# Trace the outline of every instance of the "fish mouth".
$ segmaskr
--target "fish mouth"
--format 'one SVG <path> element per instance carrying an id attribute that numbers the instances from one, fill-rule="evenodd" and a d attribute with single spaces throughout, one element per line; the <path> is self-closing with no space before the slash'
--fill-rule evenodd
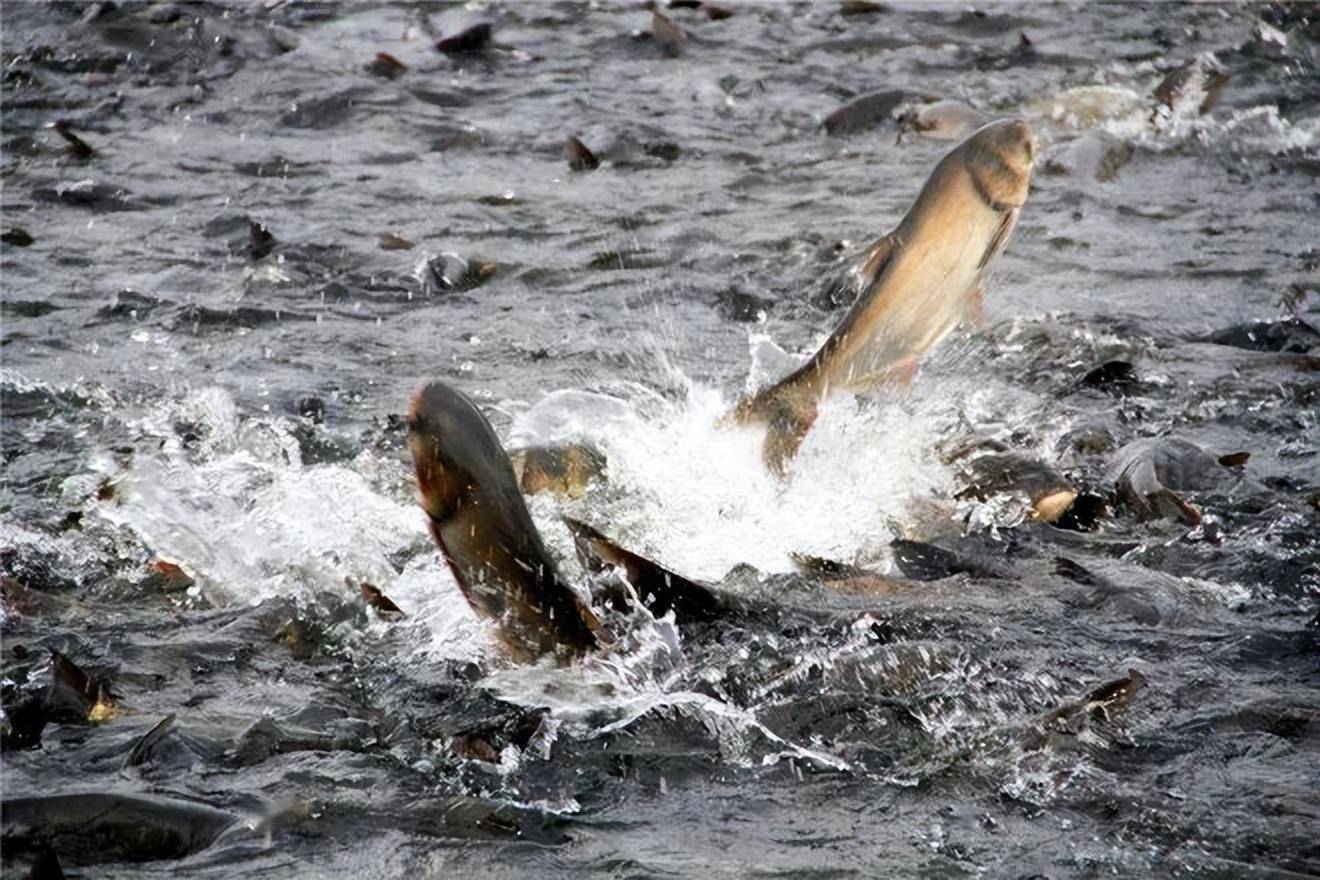
<path id="1" fill-rule="evenodd" d="M 1033 164 L 1039 152 L 1039 141 L 1037 135 L 1026 121 L 1018 119 L 1016 123 L 1016 127 L 1021 136 L 1022 148 L 1027 160 L 1028 165 Z"/>

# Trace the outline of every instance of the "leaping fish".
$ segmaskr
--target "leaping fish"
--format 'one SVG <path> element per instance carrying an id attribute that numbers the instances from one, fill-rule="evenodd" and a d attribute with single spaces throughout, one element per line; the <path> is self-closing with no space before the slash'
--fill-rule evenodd
<path id="1" fill-rule="evenodd" d="M 727 418 L 738 424 L 766 424 L 763 456 L 768 468 L 782 476 L 816 418 L 820 401 L 836 388 L 857 390 L 911 378 L 921 357 L 959 323 L 980 321 L 981 283 L 990 263 L 1005 249 L 1026 199 L 1038 143 L 1029 125 L 1021 119 L 995 121 L 980 128 L 940 161 L 897 228 L 870 246 L 856 269 L 859 295 L 838 326 L 808 362 L 784 378 L 738 403 Z"/>

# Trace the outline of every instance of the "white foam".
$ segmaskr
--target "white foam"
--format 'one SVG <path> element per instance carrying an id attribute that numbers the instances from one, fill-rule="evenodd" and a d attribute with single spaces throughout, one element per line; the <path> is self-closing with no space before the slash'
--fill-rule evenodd
<path id="1" fill-rule="evenodd" d="M 210 387 L 190 394 L 174 411 L 141 423 L 143 434 L 162 438 L 160 452 L 138 453 L 125 471 L 106 458 L 97 464 L 116 484 L 116 502 L 98 506 L 97 513 L 115 526 L 129 529 L 159 557 L 177 563 L 193 577 L 202 593 L 213 603 L 256 602 L 275 597 L 311 598 L 320 592 L 348 592 L 347 578 L 377 585 L 401 607 L 421 634 L 417 650 L 433 656 L 474 657 L 486 649 L 487 630 L 468 607 L 448 569 L 436 555 L 410 490 L 398 491 L 392 483 L 406 484 L 407 472 L 401 461 L 388 468 L 367 452 L 347 464 L 304 465 L 286 419 L 240 417 L 227 391 Z M 168 425 L 178 416 L 197 423 L 202 438 L 193 452 L 185 449 Z M 391 557 L 414 556 L 400 573 Z"/>
<path id="2" fill-rule="evenodd" d="M 1029 108 L 1034 122 L 1043 128 L 1045 141 L 1067 140 L 1076 133 L 1098 128 L 1127 142 L 1155 152 L 1177 151 L 1190 143 L 1222 148 L 1239 153 L 1273 155 L 1310 149 L 1320 142 L 1320 119 L 1289 120 L 1281 115 L 1277 106 L 1270 104 L 1204 115 L 1200 110 L 1206 94 L 1200 82 L 1194 80 L 1166 107 L 1147 93 L 1118 85 L 1084 85 L 1036 100 Z"/>
<path id="3" fill-rule="evenodd" d="M 646 417 L 608 395 L 594 395 L 585 408 L 595 415 L 588 421 L 580 417 L 587 394 L 550 395 L 518 418 L 514 431 L 525 438 L 534 433 L 542 442 L 585 437 L 600 447 L 608 459 L 609 485 L 589 493 L 572 512 L 602 526 L 612 538 L 690 577 L 717 580 L 736 564 L 747 563 L 766 573 L 791 569 L 790 552 L 801 552 L 842 560 L 874 559 L 895 535 L 891 522 L 903 520 L 912 499 L 945 491 L 951 485 L 948 472 L 932 455 L 939 425 L 949 415 L 934 412 L 917 398 L 896 397 L 866 407 L 844 394 L 826 403 L 793 464 L 791 476 L 784 482 L 768 472 L 760 459 L 764 428 L 723 428 L 718 423 L 731 404 L 718 390 L 695 386 L 684 399 Z"/>
<path id="4" fill-rule="evenodd" d="M 719 427 L 730 404 L 717 389 L 687 383 L 688 394 L 675 402 L 633 385 L 614 395 L 564 389 L 519 414 L 510 436 L 522 442 L 586 437 L 601 447 L 609 459 L 609 482 L 570 507 L 574 514 L 599 524 L 615 539 L 691 577 L 717 581 L 733 566 L 746 562 L 767 573 L 790 570 L 792 551 L 849 561 L 881 559 L 912 499 L 948 492 L 951 476 L 933 455 L 935 441 L 955 416 L 952 402 L 941 395 L 896 395 L 867 406 L 845 395 L 825 403 L 785 482 L 769 474 L 760 459 L 762 429 Z M 486 625 L 474 617 L 425 530 L 406 463 L 367 452 L 347 463 L 304 465 L 288 418 L 241 415 L 227 391 L 204 387 L 138 425 L 154 451 L 138 453 L 125 471 L 106 457 L 98 468 L 117 483 L 117 502 L 97 508 L 106 521 L 135 533 L 156 555 L 182 565 L 212 602 L 254 602 L 281 595 L 312 599 L 319 591 L 346 591 L 345 577 L 376 584 L 402 608 L 418 632 L 418 650 L 430 656 L 475 657 L 491 645 Z M 557 518 L 562 506 L 550 498 L 532 500 L 532 514 L 570 577 L 576 573 L 570 537 Z M 172 425 L 181 419 L 195 425 L 199 439 L 186 449 Z"/>

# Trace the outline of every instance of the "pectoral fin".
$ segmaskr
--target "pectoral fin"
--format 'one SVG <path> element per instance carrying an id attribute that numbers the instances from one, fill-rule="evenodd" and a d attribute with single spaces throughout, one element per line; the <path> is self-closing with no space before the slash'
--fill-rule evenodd
<path id="1" fill-rule="evenodd" d="M 982 288 L 978 285 L 967 295 L 966 304 L 963 315 L 963 322 L 964 326 L 976 331 L 983 327 L 985 318 Z"/>
<path id="2" fill-rule="evenodd" d="M 897 241 L 894 233 L 891 232 L 871 244 L 863 253 L 853 270 L 857 290 L 859 294 L 865 291 L 877 282 L 891 261 L 895 253 Z"/>
<path id="3" fill-rule="evenodd" d="M 977 266 L 978 270 L 985 268 L 1006 246 L 1018 220 L 1020 209 L 1012 208 L 1002 212 L 1001 221 L 991 241 Z"/>

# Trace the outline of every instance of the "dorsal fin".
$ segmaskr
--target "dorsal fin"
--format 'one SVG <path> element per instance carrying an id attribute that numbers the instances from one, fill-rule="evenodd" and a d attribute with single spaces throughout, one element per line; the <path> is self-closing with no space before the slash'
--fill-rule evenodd
<path id="1" fill-rule="evenodd" d="M 728 603 L 707 586 L 683 577 L 638 554 L 623 548 L 586 523 L 567 517 L 561 517 L 573 534 L 579 559 L 586 568 L 598 570 L 604 565 L 611 565 L 620 569 L 645 606 L 658 618 L 673 608 L 677 621 L 709 620 L 722 615 L 730 610 Z"/>

